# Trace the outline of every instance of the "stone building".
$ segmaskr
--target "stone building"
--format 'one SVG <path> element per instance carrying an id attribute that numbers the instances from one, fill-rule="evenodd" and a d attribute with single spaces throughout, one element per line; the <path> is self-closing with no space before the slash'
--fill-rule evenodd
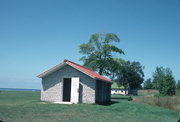
<path id="1" fill-rule="evenodd" d="M 99 104 L 109 102 L 111 99 L 111 85 L 112 81 L 96 73 L 91 70 L 84 67 L 68 60 L 64 60 L 63 62 L 53 67 L 37 76 L 37 77 L 42 78 L 42 82 L 41 99 L 43 101 L 57 102 L 64 103 L 62 102 L 77 103 L 97 103 Z"/>

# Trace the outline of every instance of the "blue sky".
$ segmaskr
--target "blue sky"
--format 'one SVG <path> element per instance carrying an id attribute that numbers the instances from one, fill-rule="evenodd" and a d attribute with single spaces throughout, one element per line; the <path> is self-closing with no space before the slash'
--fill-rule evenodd
<path id="1" fill-rule="evenodd" d="M 68 59 L 77 63 L 82 64 L 79 60 L 81 56 L 79 53 L 79 44 L 86 43 L 92 34 L 97 32 L 108 33 L 116 33 L 122 41 L 117 46 L 125 51 L 125 55 L 119 56 L 123 59 L 133 61 L 139 61 L 145 67 L 144 71 L 146 79 L 152 76 L 152 72 L 154 72 L 156 66 L 162 66 L 171 68 L 176 79 L 180 79 L 180 58 L 179 54 L 180 50 L 180 1 L 176 0 L 98 0 L 78 0 L 74 1 L 62 0 L 28 0 L 30 1 L 20 0 L 13 1 L 5 0 L 1 0 L 0 3 L 0 88 L 4 87 L 15 88 L 41 88 L 41 79 L 37 78 L 36 75 L 61 62 L 65 59 Z"/>

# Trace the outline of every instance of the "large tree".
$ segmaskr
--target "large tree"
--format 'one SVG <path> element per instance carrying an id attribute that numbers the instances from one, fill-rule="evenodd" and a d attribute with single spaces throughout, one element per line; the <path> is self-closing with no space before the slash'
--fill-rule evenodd
<path id="1" fill-rule="evenodd" d="M 114 45 L 113 46 L 114 42 L 120 42 L 120 40 L 116 34 L 110 33 L 104 34 L 100 33 L 97 33 L 93 34 L 87 43 L 83 44 L 80 45 L 80 50 L 79 52 L 84 55 L 84 56 L 79 59 L 84 62 L 84 66 L 93 70 L 93 71 L 97 71 L 100 75 L 109 75 L 110 73 L 110 68 L 111 66 L 116 64 L 113 54 L 116 53 L 120 54 L 124 54 L 124 53 L 121 49 Z"/>
<path id="2" fill-rule="evenodd" d="M 153 84 L 156 89 L 158 89 L 160 94 L 167 95 L 174 95 L 176 91 L 176 85 L 175 80 L 173 76 L 172 72 L 170 68 L 156 67 L 156 69 L 154 73 L 153 74 Z"/>
<path id="3" fill-rule="evenodd" d="M 114 68 L 112 71 L 113 72 L 112 75 L 112 79 L 114 79 L 116 83 L 120 86 L 124 86 L 126 88 L 132 89 L 136 89 L 141 88 L 141 84 L 142 84 L 144 80 L 143 76 L 144 78 L 143 68 L 139 62 L 137 62 L 133 61 L 133 62 L 121 60 L 117 60 L 119 65 L 115 67 Z"/>

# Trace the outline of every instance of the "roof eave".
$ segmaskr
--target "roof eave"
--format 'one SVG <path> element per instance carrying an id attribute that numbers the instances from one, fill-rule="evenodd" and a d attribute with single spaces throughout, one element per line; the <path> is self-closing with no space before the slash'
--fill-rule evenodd
<path id="1" fill-rule="evenodd" d="M 48 70 L 36 76 L 39 78 L 43 78 L 52 73 L 56 71 L 60 68 L 64 67 L 66 64 L 67 63 L 62 62 L 64 63 L 61 63 L 57 65 L 53 68 L 51 68 Z"/>
<path id="2" fill-rule="evenodd" d="M 112 85 L 113 81 L 108 81 L 103 79 L 97 78 L 94 79 L 99 80 L 109 83 L 111 83 Z"/>

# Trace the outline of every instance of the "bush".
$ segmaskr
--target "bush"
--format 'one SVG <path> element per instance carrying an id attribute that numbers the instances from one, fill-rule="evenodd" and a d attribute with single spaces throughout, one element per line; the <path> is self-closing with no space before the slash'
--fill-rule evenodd
<path id="1" fill-rule="evenodd" d="M 134 99 L 130 96 L 128 99 L 128 101 L 132 101 Z"/>

